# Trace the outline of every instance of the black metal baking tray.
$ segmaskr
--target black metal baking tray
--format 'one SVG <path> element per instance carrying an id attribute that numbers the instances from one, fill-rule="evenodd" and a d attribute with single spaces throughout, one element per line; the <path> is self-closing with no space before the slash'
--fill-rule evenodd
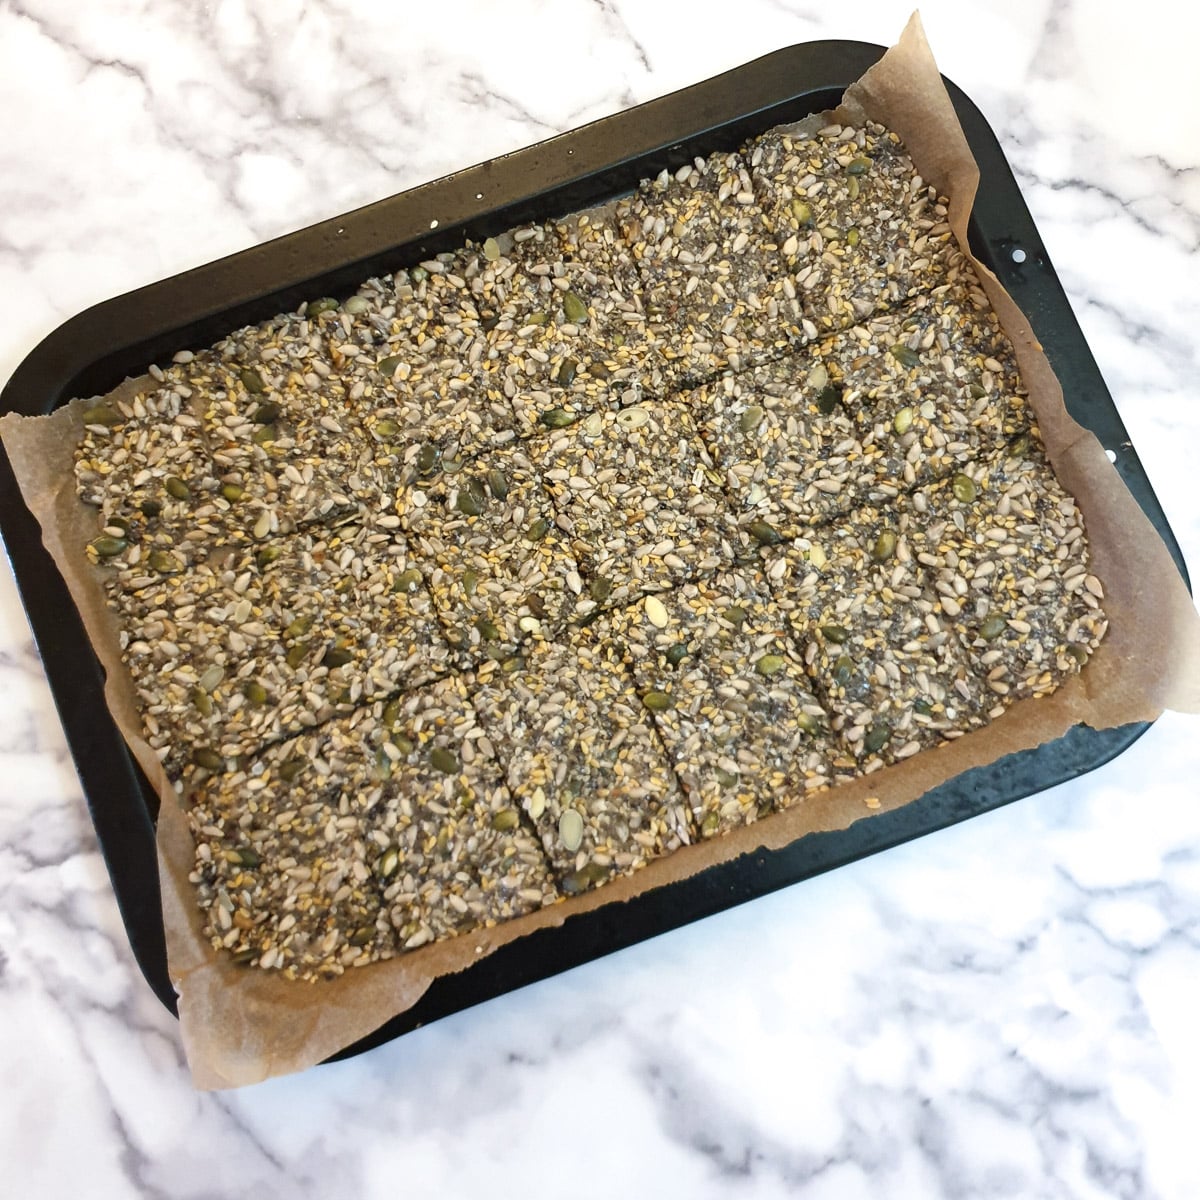
<path id="1" fill-rule="evenodd" d="M 837 105 L 844 90 L 884 53 L 881 47 L 850 41 L 819 41 L 786 48 L 695 86 L 93 307 L 62 325 L 24 360 L 0 396 L 0 412 L 45 413 L 76 396 L 102 393 L 182 349 L 200 349 L 242 325 L 268 318 L 316 295 L 348 296 L 365 279 L 528 221 L 573 211 L 627 192 L 641 179 L 717 149 L 732 149 L 754 133 Z M 1095 768 L 1128 747 L 1148 726 L 1140 724 L 1100 732 L 1079 726 L 1057 741 L 959 776 L 902 809 L 858 822 L 845 832 L 813 834 L 778 852 L 760 851 L 625 903 L 611 905 L 511 943 L 462 973 L 438 980 L 417 1004 L 338 1056 L 347 1057 L 443 1016 L 808 877 L 979 814 Z M 156 799 L 106 712 L 100 669 L 62 580 L 42 546 L 39 528 L 20 498 L 7 458 L 0 452 L 0 525 L 92 816 L 134 954 L 152 988 L 172 1012 L 176 1004 L 166 967 L 155 853 Z M 995 136 L 976 106 L 949 80 L 949 92 L 980 167 L 982 180 L 970 229 L 973 251 L 991 267 L 1028 316 L 1065 388 L 1068 409 L 1113 453 L 1119 473 L 1185 572 L 1176 544 L 1067 301 Z"/>

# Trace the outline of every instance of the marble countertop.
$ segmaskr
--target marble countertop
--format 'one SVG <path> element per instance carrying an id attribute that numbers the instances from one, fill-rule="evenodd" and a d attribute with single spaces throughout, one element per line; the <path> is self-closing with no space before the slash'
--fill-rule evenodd
<path id="1" fill-rule="evenodd" d="M 361 1058 L 229 1094 L 197 1094 L 190 1086 L 175 1023 L 146 988 L 130 951 L 8 564 L 0 557 L 0 1078 L 6 1080 L 0 1146 L 7 1194 L 45 1197 L 515 1196 L 544 1188 L 576 1196 L 1031 1197 L 1197 1197 L 1200 1188 L 1193 1133 L 1200 1108 L 1200 757 L 1196 721 L 1167 714 L 1123 756 L 1081 779 L 437 1023 Z M 833 36 L 891 43 L 908 15 L 901 2 L 831 6 L 776 0 L 681 5 L 617 0 L 376 6 L 340 0 L 256 2 L 4 0 L 0 7 L 0 287 L 0 381 L 61 321 L 92 303 L 709 76 L 790 43 Z M 1200 261 L 1200 97 L 1191 68 L 1200 17 L 1165 0 L 1129 5 L 1069 0 L 929 2 L 922 15 L 941 68 L 981 106 L 1009 157 L 1057 270 L 1193 572 L 1200 566 L 1200 512 L 1195 481 Z M 1163 102 L 1153 117 L 1135 105 L 1153 94 Z"/>

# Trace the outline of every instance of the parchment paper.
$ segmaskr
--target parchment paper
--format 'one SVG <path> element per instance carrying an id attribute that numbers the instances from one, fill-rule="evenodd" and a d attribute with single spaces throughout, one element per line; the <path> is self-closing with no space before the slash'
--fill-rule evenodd
<path id="1" fill-rule="evenodd" d="M 290 983 L 276 974 L 238 967 L 216 954 L 201 931 L 201 917 L 188 877 L 194 861 L 192 840 L 174 791 L 142 734 L 131 680 L 121 663 L 115 619 L 105 605 L 98 572 L 88 565 L 83 547 L 95 533 L 95 514 L 76 497 L 71 457 L 82 430 L 81 411 L 95 400 L 79 400 L 44 418 L 4 417 L 0 431 L 27 504 L 42 525 L 45 544 L 64 577 L 108 677 L 106 695 L 116 722 L 162 799 L 157 840 L 169 969 L 178 992 L 182 1038 L 197 1088 L 237 1087 L 308 1067 L 364 1036 L 417 1001 L 435 977 L 462 969 L 514 938 L 602 905 L 610 905 L 761 847 L 779 848 L 810 832 L 841 829 L 870 814 L 895 809 L 966 769 L 1056 738 L 1077 722 L 1100 728 L 1156 718 L 1165 709 L 1200 712 L 1200 619 L 1165 546 L 1124 486 L 1096 438 L 1067 416 L 1060 388 L 1025 318 L 988 270 L 975 263 L 1012 342 L 1055 470 L 1080 503 L 1093 556 L 1092 569 L 1105 586 L 1109 633 L 1082 673 L 1049 698 L 1019 702 L 991 726 L 847 785 L 807 799 L 795 808 L 720 839 L 689 847 L 605 888 L 495 928 L 428 946 L 389 962 L 353 970 L 330 983 Z M 920 173 L 950 199 L 951 224 L 963 250 L 969 254 L 965 228 L 980 177 L 915 14 L 895 47 L 847 92 L 833 120 L 857 122 L 870 117 L 896 131 L 904 140 Z M 153 379 L 128 380 L 117 393 L 154 389 Z"/>

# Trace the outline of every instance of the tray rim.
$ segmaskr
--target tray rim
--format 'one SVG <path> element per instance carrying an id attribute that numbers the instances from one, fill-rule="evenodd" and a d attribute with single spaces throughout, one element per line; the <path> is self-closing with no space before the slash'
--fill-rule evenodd
<path id="1" fill-rule="evenodd" d="M 91 306 L 59 326 L 25 357 L 0 393 L 0 412 L 46 413 L 75 394 L 109 390 L 138 359 L 141 371 L 161 353 L 143 357 L 151 347 L 215 322 L 223 330 L 276 313 L 286 297 L 318 295 L 313 280 L 341 280 L 347 291 L 375 272 L 366 266 L 385 255 L 413 261 L 462 238 L 507 228 L 513 210 L 563 195 L 650 155 L 666 155 L 697 138 L 763 117 L 803 98 L 839 93 L 885 52 L 883 46 L 831 38 L 786 47 L 688 87 Z M 419 1025 L 795 882 L 1027 796 L 1104 764 L 1146 732 L 1148 722 L 1103 732 L 1077 727 L 1061 739 L 964 774 L 910 804 L 833 834 L 811 834 L 781 851 L 760 851 L 649 894 L 657 903 L 609 905 L 518 941 L 526 961 L 548 952 L 551 964 L 494 962 L 509 946 L 459 975 L 432 1004 L 425 1000 L 334 1058 L 348 1057 Z M 134 792 L 144 801 L 147 786 L 107 713 L 100 681 L 59 672 L 54 648 L 76 614 L 0 449 L 0 526 L 139 968 L 164 1005 L 175 1012 L 175 995 L 166 972 L 151 811 L 124 812 L 109 799 Z M 985 239 L 1002 281 L 1029 317 L 1064 385 L 1072 415 L 1089 427 L 1102 412 L 1120 472 L 1187 578 L 1181 554 L 1047 256 L 994 132 L 967 94 L 943 77 L 982 172 L 972 229 Z M 658 118 L 674 131 L 716 110 L 725 120 L 667 138 L 645 132 Z M 540 186 L 489 209 L 492 193 L 536 178 Z M 991 777 L 1014 778 L 1033 770 L 1030 790 L 1007 794 Z M 139 847 L 141 886 L 131 886 L 127 860 L 130 844 Z M 1081 770 L 1061 773 L 1065 749 L 1084 758 Z M 619 135 L 622 156 L 617 163 L 596 161 Z M 1007 252 L 1017 245 L 1026 251 L 1025 264 L 1015 265 Z M 105 386 L 80 386 L 116 371 L 123 373 Z M 747 95 L 759 101 L 747 111 L 733 102 Z M 206 344 L 202 338 L 174 343 L 175 350 Z M 179 322 L 181 293 L 188 301 L 188 321 Z M 1082 392 L 1089 404 L 1082 416 L 1073 402 Z M 93 730 L 98 705 L 108 729 Z M 132 344 L 122 335 L 131 328 L 143 334 Z M 614 908 L 622 914 L 623 928 L 612 929 Z M 788 90 L 784 78 L 806 82 Z"/>

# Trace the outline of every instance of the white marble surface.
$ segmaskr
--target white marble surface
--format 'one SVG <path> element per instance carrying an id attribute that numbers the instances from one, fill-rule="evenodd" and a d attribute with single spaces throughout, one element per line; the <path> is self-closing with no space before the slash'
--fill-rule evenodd
<path id="1" fill-rule="evenodd" d="M 1195 1126 L 1200 1107 L 1200 827 L 1198 722 L 1168 715 L 1121 758 L 1078 781 L 454 1017 L 356 1060 L 227 1095 L 192 1092 L 174 1024 L 142 982 L 129 950 L 7 562 L 0 561 L 0 1189 L 9 1196 L 204 1197 L 571 1195 L 882 1197 L 1198 1197 Z M 689 83 L 783 45 L 824 36 L 891 42 L 908 15 L 903 2 L 827 6 L 781 0 L 678 4 L 625 0 L 394 5 L 338 1 L 0 0 L 0 381 L 58 323 L 90 303 Z M 1200 20 L 1169 1 L 995 0 L 925 5 L 926 27 L 941 65 L 983 108 L 1011 159 L 1051 255 L 1193 570 L 1200 568 L 1196 330 L 1200 325 L 1200 92 L 1190 74 Z M 1164 111 L 1149 117 L 1136 104 L 1155 95 Z"/>

